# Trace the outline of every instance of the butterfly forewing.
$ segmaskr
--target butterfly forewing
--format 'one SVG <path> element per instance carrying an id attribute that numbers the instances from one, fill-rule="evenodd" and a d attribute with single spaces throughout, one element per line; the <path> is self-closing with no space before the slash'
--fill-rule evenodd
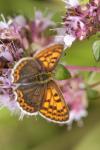
<path id="1" fill-rule="evenodd" d="M 35 56 L 36 59 L 42 67 L 43 69 L 44 67 L 45 71 L 52 71 L 56 66 L 61 56 L 63 49 L 63 45 L 59 44 L 55 44 L 57 45 L 54 45 L 50 47 L 43 50 Z"/>
<path id="2" fill-rule="evenodd" d="M 42 71 L 40 66 L 38 62 L 33 58 L 29 57 L 27 57 L 22 59 L 21 59 L 14 68 L 12 74 L 13 83 L 28 83 L 33 82 L 34 78 L 34 76 L 38 74 Z"/>
<path id="3" fill-rule="evenodd" d="M 64 123 L 68 120 L 69 116 L 69 111 L 67 106 L 65 102 L 62 94 L 57 84 L 55 83 L 57 82 L 51 81 L 50 82 L 49 81 L 47 85 L 47 89 L 45 89 L 45 91 L 42 102 L 40 110 L 40 114 L 45 118 L 53 122 L 60 123 Z"/>

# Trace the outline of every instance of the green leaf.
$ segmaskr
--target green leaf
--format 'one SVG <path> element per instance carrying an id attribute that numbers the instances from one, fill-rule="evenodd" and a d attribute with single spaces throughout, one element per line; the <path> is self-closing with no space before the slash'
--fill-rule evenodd
<path id="1" fill-rule="evenodd" d="M 96 60 L 96 61 L 100 61 L 100 40 L 96 41 L 95 41 L 93 45 L 93 53 Z"/>
<path id="2" fill-rule="evenodd" d="M 82 4 L 85 4 L 89 2 L 89 0 L 80 0 L 78 1 Z"/>
<path id="3" fill-rule="evenodd" d="M 59 64 L 56 69 L 55 74 L 55 78 L 58 80 L 62 80 L 69 79 L 71 76 L 69 71 L 61 64 Z"/>
<path id="4" fill-rule="evenodd" d="M 87 90 L 87 95 L 88 99 L 92 100 L 96 100 L 99 96 L 100 98 L 100 93 L 97 91 L 88 87 Z"/>
<path id="5" fill-rule="evenodd" d="M 85 149 L 92 150 L 99 150 L 100 148 L 100 123 L 97 123 L 96 121 L 94 128 L 90 128 L 92 129 L 88 128 L 89 133 L 88 131 L 87 133 L 89 134 L 84 134 L 84 137 L 83 138 L 79 143 L 74 149 L 75 150 L 87 150 Z M 94 120 L 93 122 L 95 122 Z"/>

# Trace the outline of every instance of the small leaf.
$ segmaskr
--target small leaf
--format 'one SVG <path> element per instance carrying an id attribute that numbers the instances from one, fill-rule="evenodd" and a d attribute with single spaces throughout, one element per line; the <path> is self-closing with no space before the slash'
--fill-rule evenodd
<path id="1" fill-rule="evenodd" d="M 98 99 L 96 98 L 100 97 L 100 93 L 97 91 L 88 87 L 87 89 L 87 93 L 88 99 L 93 100 Z"/>
<path id="2" fill-rule="evenodd" d="M 100 61 L 100 40 L 96 41 L 95 41 L 93 45 L 93 53 L 96 60 L 96 61 Z"/>
<path id="3" fill-rule="evenodd" d="M 69 71 L 61 64 L 59 64 L 56 69 L 55 74 L 55 78 L 58 80 L 62 80 L 69 79 L 71 76 Z"/>
<path id="4" fill-rule="evenodd" d="M 89 2 L 89 0 L 80 0 L 78 1 L 82 4 L 85 4 Z"/>

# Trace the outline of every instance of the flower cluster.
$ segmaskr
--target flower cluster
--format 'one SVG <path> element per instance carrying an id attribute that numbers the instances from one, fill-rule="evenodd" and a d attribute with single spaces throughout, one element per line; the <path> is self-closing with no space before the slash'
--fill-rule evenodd
<path id="1" fill-rule="evenodd" d="M 81 5 L 78 0 L 64 0 L 64 1 L 66 4 L 67 10 L 66 15 L 63 19 L 63 27 L 64 33 L 61 37 L 67 47 L 72 45 L 71 44 L 77 39 L 80 40 L 82 40 L 94 34 L 98 31 L 100 31 L 100 0 L 91 0 L 89 3 Z"/>
<path id="2" fill-rule="evenodd" d="M 40 11 L 37 11 L 35 14 L 34 20 L 31 22 L 30 27 L 31 25 L 32 39 L 33 43 L 37 43 L 35 44 L 43 46 L 50 44 L 52 41 L 53 43 L 54 38 L 53 40 L 53 36 L 46 36 L 45 32 L 47 28 L 48 29 L 51 29 L 49 28 L 55 27 L 56 24 L 51 20 L 52 16 L 53 15 L 49 14 L 45 17 L 43 15 Z"/>
<path id="3" fill-rule="evenodd" d="M 2 15 L 3 21 L 0 21 L 0 106 L 2 107 L 6 107 L 10 110 L 15 112 L 15 111 L 19 110 L 20 111 L 15 100 L 13 99 L 15 99 L 13 91 L 13 87 L 11 79 L 11 72 L 14 65 L 14 64 L 22 58 L 26 56 L 30 56 L 34 55 L 34 50 L 38 50 L 36 49 L 45 46 L 50 43 L 53 42 L 53 37 L 50 35 L 46 36 L 45 33 L 48 28 L 56 26 L 55 25 L 55 24 L 52 20 L 50 15 L 44 16 L 43 16 L 42 12 L 36 10 L 34 19 L 31 21 L 27 19 L 23 16 L 17 16 L 14 18 L 10 18 L 8 21 L 8 23 Z M 31 45 L 33 45 L 34 46 L 30 48 Z"/>
<path id="4" fill-rule="evenodd" d="M 14 94 L 12 89 L 11 78 L 10 79 L 11 70 L 9 69 L 3 69 L 2 72 L 2 74 L 0 74 L 0 107 L 7 107 L 10 111 L 15 112 L 19 109 L 18 108 L 17 103 L 13 100 L 15 99 Z"/>
<path id="5" fill-rule="evenodd" d="M 73 121 L 77 121 L 78 125 L 81 126 L 83 125 L 82 118 L 87 116 L 87 109 L 86 111 L 88 103 L 88 102 L 86 94 L 86 92 L 83 87 L 85 87 L 85 84 L 83 79 L 80 75 L 79 73 L 73 72 L 71 70 L 72 76 L 73 77 L 67 80 L 64 80 L 59 82 L 62 92 L 64 96 L 65 100 L 69 107 L 70 111 L 69 120 L 67 124 L 68 124 L 70 128 L 71 126 L 73 122 Z"/>

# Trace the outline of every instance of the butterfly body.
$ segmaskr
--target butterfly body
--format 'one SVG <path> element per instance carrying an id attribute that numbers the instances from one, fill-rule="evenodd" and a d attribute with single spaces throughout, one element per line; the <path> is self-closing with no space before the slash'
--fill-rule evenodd
<path id="1" fill-rule="evenodd" d="M 53 77 L 52 72 L 44 72 L 42 73 L 41 73 L 37 75 L 34 76 L 34 79 L 37 84 L 43 84 L 48 82 L 53 79 Z"/>
<path id="2" fill-rule="evenodd" d="M 20 83 L 15 90 L 16 102 L 17 100 L 18 105 L 24 113 L 31 115 L 39 114 L 43 117 L 53 122 L 60 123 L 64 123 L 68 120 L 69 116 L 69 113 L 68 108 L 65 102 L 62 94 L 56 82 L 53 77 L 53 72 L 56 66 L 56 65 L 60 58 L 62 53 L 63 46 L 59 44 L 50 47 L 40 52 L 33 58 L 29 57 L 23 58 L 16 64 L 12 72 L 12 81 L 15 85 L 16 84 Z"/>

